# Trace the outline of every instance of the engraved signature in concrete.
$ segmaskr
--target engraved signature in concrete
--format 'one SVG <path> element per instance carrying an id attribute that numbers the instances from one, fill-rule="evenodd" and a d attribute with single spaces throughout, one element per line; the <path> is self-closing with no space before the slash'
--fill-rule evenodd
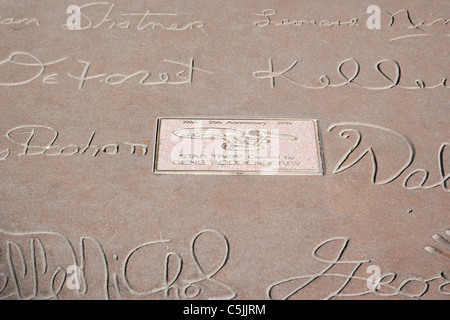
<path id="1" fill-rule="evenodd" d="M 407 9 L 402 9 L 392 13 L 385 11 L 383 18 L 387 15 L 386 24 L 383 24 L 382 30 L 387 30 L 392 29 L 406 31 L 415 31 L 415 33 L 398 36 L 390 38 L 389 42 L 406 39 L 418 39 L 432 37 L 445 37 L 450 37 L 450 33 L 441 33 L 441 30 L 445 32 L 450 25 L 450 19 L 441 17 L 437 18 L 433 12 L 428 15 L 434 18 L 417 18 L 416 14 L 411 14 L 411 11 Z M 260 28 L 266 28 L 270 27 L 279 28 L 302 28 L 299 30 L 311 30 L 312 27 L 330 27 L 337 28 L 352 27 L 357 28 L 361 26 L 365 27 L 365 23 L 359 24 L 358 21 L 367 19 L 367 16 L 333 20 L 312 18 L 305 15 L 302 17 L 287 17 L 279 18 L 279 13 L 274 9 L 265 9 L 258 13 L 252 14 L 260 19 L 252 22 L 254 26 Z M 411 17 L 416 16 L 414 19 Z"/>
<path id="2" fill-rule="evenodd" d="M 73 156 L 77 154 L 82 155 L 89 152 L 93 157 L 97 157 L 100 152 L 109 155 L 118 155 L 125 145 L 128 153 L 133 154 L 147 155 L 148 151 L 148 145 L 146 144 L 132 142 L 110 143 L 103 145 L 95 145 L 93 141 L 96 134 L 96 131 L 91 132 L 84 145 L 80 146 L 75 144 L 71 144 L 63 146 L 55 144 L 60 132 L 50 126 L 40 125 L 21 125 L 13 128 L 7 131 L 6 138 L 16 146 L 20 147 L 21 151 L 16 154 L 20 157 L 27 156 L 39 156 L 41 155 L 50 157 L 63 156 L 61 157 Z M 12 153 L 12 148 L 7 148 L 0 151 L 0 160 L 6 160 Z"/>
<path id="3" fill-rule="evenodd" d="M 4 239 L 0 244 L 0 266 L 5 268 L 0 271 L 0 299 L 58 299 L 62 293 L 72 292 L 80 299 L 91 291 L 100 292 L 105 299 L 121 298 L 125 295 L 133 297 L 151 297 L 156 295 L 160 298 L 191 299 L 199 297 L 209 299 L 233 299 L 237 294 L 233 288 L 217 279 L 217 275 L 225 266 L 229 258 L 229 241 L 220 231 L 206 229 L 199 232 L 192 239 L 190 245 L 191 260 L 197 272 L 190 271 L 189 279 L 182 279 L 184 259 L 180 254 L 169 250 L 170 239 L 160 239 L 143 243 L 130 250 L 120 264 L 119 257 L 115 254 L 111 258 L 101 243 L 92 237 L 82 237 L 79 242 L 78 253 L 75 245 L 67 236 L 52 232 L 8 232 L 0 230 L 0 236 Z M 140 259 L 162 267 L 161 278 L 155 280 L 153 274 L 140 278 L 136 276 L 136 259 Z M 198 242 L 203 236 L 209 241 L 215 237 L 214 249 L 222 252 L 222 258 L 217 262 L 204 253 L 199 253 L 197 248 Z M 79 289 L 70 290 L 65 286 L 68 276 L 67 267 L 72 265 L 78 266 L 81 271 Z M 97 263 L 95 269 L 97 276 L 91 283 L 85 269 L 93 269 L 91 264 L 94 259 Z M 202 296 L 204 287 L 216 287 L 219 293 Z M 157 249 L 162 250 L 164 256 L 162 260 L 155 259 L 150 253 Z M 28 241 L 29 257 L 25 252 Z M 111 266 L 119 264 L 119 271 Z M 143 283 L 147 289 L 141 289 Z M 208 269 L 203 265 L 208 262 Z M 212 262 L 215 266 L 211 267 Z"/>
<path id="4" fill-rule="evenodd" d="M 222 148 L 226 150 L 258 150 L 265 149 L 271 138 L 286 140 L 297 140 L 299 137 L 287 134 L 278 134 L 272 133 L 266 130 L 251 130 L 245 131 L 236 129 L 224 128 L 205 127 L 203 128 L 184 128 L 173 131 L 173 134 L 178 137 L 190 139 L 209 140 L 222 140 L 226 141 L 222 144 Z"/>
<path id="5" fill-rule="evenodd" d="M 166 59 L 162 61 L 170 66 L 173 73 L 167 72 L 161 72 L 156 75 L 147 70 L 140 70 L 130 73 L 125 74 L 121 73 L 115 73 L 111 74 L 103 73 L 92 75 L 91 72 L 92 63 L 84 60 L 76 60 L 84 67 L 79 75 L 74 75 L 69 72 L 66 73 L 67 77 L 76 80 L 78 84 L 78 89 L 81 90 L 85 87 L 86 82 L 96 79 L 98 83 L 114 86 L 121 85 L 133 79 L 140 85 L 145 86 L 178 85 L 192 84 L 194 79 L 194 73 L 199 72 L 210 74 L 213 73 L 195 66 L 194 58 L 190 58 L 188 62 L 182 62 Z M 49 66 L 57 64 L 69 59 L 69 57 L 65 57 L 50 61 L 45 62 L 40 58 L 28 52 L 16 51 L 10 53 L 8 57 L 0 61 L 0 68 L 6 68 L 14 66 L 19 69 L 15 72 L 15 76 L 19 77 L 23 76 L 22 80 L 16 80 L 0 79 L 0 86 L 19 86 L 28 84 L 42 77 L 42 83 L 48 85 L 55 85 L 59 83 L 59 73 L 53 73 L 44 75 Z M 32 76 L 28 75 L 32 72 Z"/>
<path id="6" fill-rule="evenodd" d="M 81 26 L 77 31 L 82 30 L 102 28 L 109 30 L 114 29 L 133 29 L 137 31 L 149 30 L 178 31 L 199 30 L 206 34 L 204 21 L 196 20 L 198 21 L 180 22 L 174 21 L 175 18 L 180 19 L 180 14 L 172 12 L 155 12 L 151 10 L 146 10 L 145 12 L 131 13 L 127 12 L 125 13 L 113 14 L 117 11 L 114 3 L 106 2 L 91 2 L 80 6 L 80 18 Z M 95 19 L 92 14 L 96 11 L 104 14 L 101 19 Z M 68 30 L 66 23 L 61 29 Z M 125 17 L 130 17 L 131 20 L 125 20 Z M 116 16 L 120 16 L 120 19 Z"/>
<path id="7" fill-rule="evenodd" d="M 322 242 L 313 249 L 312 256 L 314 260 L 324 263 L 325 267 L 317 273 L 290 277 L 286 279 L 271 284 L 266 291 L 268 298 L 273 299 L 290 299 L 302 294 L 306 290 L 313 286 L 317 281 L 329 281 L 330 286 L 325 286 L 323 294 L 325 300 L 336 298 L 348 298 L 367 295 L 373 295 L 381 297 L 404 297 L 414 299 L 424 296 L 429 290 L 430 283 L 434 281 L 441 281 L 437 291 L 443 295 L 450 295 L 450 292 L 447 287 L 450 287 L 450 279 L 441 271 L 438 276 L 429 278 L 411 277 L 406 279 L 396 286 L 393 282 L 397 277 L 396 273 L 390 272 L 380 275 L 380 282 L 370 290 L 367 285 L 369 278 L 357 274 L 363 265 L 370 263 L 372 261 L 366 259 L 360 260 L 344 260 L 342 257 L 348 246 L 350 239 L 346 237 L 334 237 L 326 240 Z M 328 246 L 338 249 L 332 252 L 333 257 L 325 257 L 319 254 L 320 250 Z M 345 270 L 351 270 L 347 272 L 339 272 L 334 270 L 344 270 L 338 266 L 346 266 Z M 300 283 L 300 285 L 294 285 Z"/>
<path id="8" fill-rule="evenodd" d="M 22 25 L 26 26 L 30 25 L 40 27 L 41 23 L 40 22 L 37 18 L 29 18 L 7 17 L 0 17 L 0 25 L 8 25 L 15 26 L 16 29 L 18 25 Z"/>
<path id="9" fill-rule="evenodd" d="M 342 156 L 332 173 L 336 174 L 349 169 L 354 166 L 365 157 L 370 157 L 372 165 L 371 183 L 375 185 L 383 185 L 392 182 L 401 176 L 405 171 L 413 163 L 416 152 L 414 145 L 410 139 L 404 135 L 394 130 L 380 126 L 366 123 L 356 122 L 343 122 L 330 125 L 328 129 L 328 133 L 339 127 L 347 127 L 339 132 L 339 136 L 344 139 L 348 139 L 352 134 L 357 138 L 351 148 Z M 375 129 L 384 134 L 389 134 L 398 138 L 404 142 L 406 152 L 404 162 L 398 159 L 398 170 L 389 177 L 382 181 L 377 181 L 378 166 L 379 166 L 376 155 L 376 150 L 371 146 L 363 150 L 359 149 L 362 135 L 359 130 L 351 127 L 370 128 Z M 446 174 L 444 163 L 444 155 L 446 148 L 450 147 L 450 142 L 445 142 L 440 145 L 437 157 L 437 163 L 439 170 L 439 181 L 433 184 L 425 185 L 429 177 L 429 170 L 421 168 L 416 169 L 407 174 L 403 181 L 402 187 L 408 190 L 423 189 L 430 189 L 440 187 L 446 192 L 450 192 L 447 183 L 450 178 L 450 173 Z M 422 174 L 422 180 L 413 186 L 410 181 L 412 177 L 419 174 Z M 354 160 L 348 161 L 351 154 L 359 154 Z"/>
<path id="10" fill-rule="evenodd" d="M 273 16 L 277 15 L 277 10 L 273 9 L 265 9 L 258 13 L 254 13 L 255 16 L 262 17 L 261 19 L 253 22 L 254 26 L 261 28 L 267 27 L 271 25 L 276 27 L 283 26 L 314 26 L 321 27 L 344 26 L 354 26 L 358 25 L 358 18 L 352 18 L 347 21 L 341 21 L 340 19 L 332 21 L 324 19 L 320 20 L 320 21 L 312 19 L 284 18 L 275 21 Z"/>
<path id="11" fill-rule="evenodd" d="M 395 37 L 388 40 L 391 41 L 395 41 L 399 40 L 412 38 L 419 39 L 425 37 L 450 37 L 450 34 L 433 33 L 431 27 L 442 27 L 446 28 L 450 26 L 450 18 L 434 18 L 430 21 L 425 19 L 412 19 L 411 15 L 409 10 L 405 9 L 401 9 L 394 13 L 387 13 L 390 15 L 389 28 L 393 28 L 393 27 L 398 25 L 403 26 L 406 24 L 407 29 L 411 29 L 417 31 L 417 33 Z"/>
<path id="12" fill-rule="evenodd" d="M 354 86 L 362 89 L 376 91 L 397 88 L 408 90 L 424 90 L 442 88 L 449 88 L 447 82 L 448 78 L 446 77 L 441 80 L 436 84 L 430 85 L 426 84 L 424 80 L 416 78 L 414 86 L 405 86 L 400 84 L 402 72 L 400 65 L 397 61 L 389 59 L 385 59 L 378 61 L 375 65 L 375 69 L 377 76 L 387 83 L 384 85 L 374 86 L 362 84 L 356 81 L 360 73 L 361 65 L 355 58 L 351 58 L 344 60 L 338 64 L 337 71 L 338 76 L 343 80 L 338 83 L 332 83 L 329 76 L 326 74 L 319 77 L 319 85 L 312 85 L 301 82 L 292 78 L 288 73 L 296 68 L 298 64 L 298 59 L 287 67 L 279 71 L 274 71 L 274 66 L 273 59 L 270 57 L 267 69 L 259 70 L 252 73 L 253 77 L 259 80 L 268 79 L 272 88 L 275 88 L 276 79 L 283 79 L 292 85 L 306 89 L 321 90 L 328 88 L 338 88 L 348 86 Z M 381 68 L 388 65 L 393 69 L 392 74 L 389 74 Z M 342 70 L 347 66 L 353 71 L 348 74 Z"/>

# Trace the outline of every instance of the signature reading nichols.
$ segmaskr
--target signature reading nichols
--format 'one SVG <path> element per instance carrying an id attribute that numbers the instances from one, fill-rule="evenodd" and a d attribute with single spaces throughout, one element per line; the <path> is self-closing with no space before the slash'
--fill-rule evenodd
<path id="1" fill-rule="evenodd" d="M 255 151 L 265 149 L 266 145 L 270 142 L 270 138 L 289 140 L 296 140 L 299 138 L 292 135 L 286 134 L 277 134 L 262 130 L 250 130 L 246 132 L 241 130 L 225 128 L 186 128 L 184 129 L 178 129 L 172 132 L 176 136 L 189 139 L 210 140 L 217 140 L 221 139 L 225 141 L 222 145 L 222 148 L 226 150 L 248 151 Z"/>

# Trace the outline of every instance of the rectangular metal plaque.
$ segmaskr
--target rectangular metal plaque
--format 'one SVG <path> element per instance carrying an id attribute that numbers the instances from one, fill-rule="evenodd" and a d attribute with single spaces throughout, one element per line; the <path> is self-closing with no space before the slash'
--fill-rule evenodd
<path id="1" fill-rule="evenodd" d="M 323 175 L 320 143 L 317 124 L 317 120 L 281 119 L 221 119 L 199 118 L 158 118 L 153 168 L 154 173 L 214 174 L 251 174 L 274 175 Z"/>

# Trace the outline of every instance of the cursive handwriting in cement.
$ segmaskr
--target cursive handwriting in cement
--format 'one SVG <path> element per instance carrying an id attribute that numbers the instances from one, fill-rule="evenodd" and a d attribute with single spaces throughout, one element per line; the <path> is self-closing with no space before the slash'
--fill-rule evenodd
<path id="1" fill-rule="evenodd" d="M 287 67 L 279 71 L 274 71 L 274 66 L 273 59 L 269 58 L 268 68 L 264 70 L 259 70 L 252 73 L 253 77 L 259 80 L 268 79 L 272 88 L 275 88 L 275 79 L 279 78 L 285 80 L 289 83 L 301 88 L 308 89 L 320 90 L 328 88 L 339 88 L 347 86 L 354 86 L 363 89 L 376 91 L 397 88 L 408 90 L 422 90 L 442 88 L 449 88 L 447 82 L 448 78 L 446 77 L 431 85 L 427 84 L 421 79 L 416 79 L 414 85 L 410 86 L 400 85 L 402 71 L 399 63 L 394 60 L 388 59 L 379 60 L 375 65 L 375 69 L 378 77 L 385 81 L 384 85 L 375 86 L 368 84 L 361 84 L 356 81 L 360 73 L 361 68 L 360 64 L 355 58 L 351 58 L 344 60 L 337 65 L 337 73 L 342 80 L 340 83 L 332 83 L 328 74 L 322 75 L 318 78 L 319 84 L 313 85 L 301 82 L 287 75 L 288 72 L 293 70 L 297 67 L 298 59 Z M 383 65 L 390 65 L 393 70 L 391 75 L 386 72 L 382 70 Z M 347 65 L 351 66 L 352 72 L 348 74 L 342 70 Z"/>
<path id="2" fill-rule="evenodd" d="M 176 31 L 199 30 L 206 34 L 205 28 L 205 22 L 201 20 L 185 22 L 179 22 L 173 19 L 179 19 L 180 14 L 172 12 L 155 12 L 151 10 L 146 10 L 145 12 L 131 13 L 119 13 L 120 19 L 115 14 L 115 4 L 108 2 L 92 2 L 80 6 L 81 27 L 76 31 L 89 29 L 106 28 L 107 30 L 116 29 L 133 29 L 137 31 L 150 30 Z M 89 9 L 103 13 L 102 19 L 96 19 L 87 12 Z M 69 30 L 67 24 L 63 24 L 62 29 Z"/>
<path id="3" fill-rule="evenodd" d="M 406 39 L 418 39 L 430 37 L 442 37 L 446 38 L 450 37 L 450 33 L 442 33 L 447 31 L 450 24 L 450 19 L 438 16 L 431 12 L 428 14 L 433 18 L 427 17 L 416 18 L 416 14 L 407 9 L 402 9 L 393 13 L 383 10 L 383 24 L 380 30 L 392 30 L 404 32 L 406 31 L 409 33 L 390 38 L 389 42 Z M 314 27 L 324 28 L 322 27 L 346 29 L 345 27 L 352 27 L 352 29 L 361 27 L 365 28 L 365 23 L 359 24 L 359 20 L 365 21 L 368 16 L 339 19 L 316 19 L 309 17 L 305 14 L 302 18 L 297 17 L 279 18 L 279 13 L 274 9 L 265 9 L 258 13 L 252 13 L 260 19 L 252 22 L 254 26 L 260 28 L 276 28 L 280 30 L 288 28 L 297 28 L 302 31 L 309 30 Z"/>
<path id="4" fill-rule="evenodd" d="M 238 294 L 230 286 L 216 279 L 216 275 L 223 269 L 229 259 L 229 245 L 228 240 L 220 231 L 206 229 L 199 232 L 193 237 L 190 246 L 190 255 L 197 273 L 188 272 L 191 276 L 187 279 L 182 279 L 183 264 L 184 258 L 179 254 L 169 250 L 170 239 L 160 239 L 143 243 L 129 250 L 121 262 L 117 254 L 109 254 L 97 239 L 90 237 L 82 237 L 79 242 L 78 253 L 75 244 L 65 235 L 53 232 L 8 232 L 0 230 L 0 237 L 5 238 L 0 244 L 1 252 L 6 252 L 0 256 L 0 265 L 6 265 L 6 270 L 0 270 L 0 299 L 42 300 L 47 299 L 58 299 L 63 292 L 72 292 L 78 297 L 83 297 L 91 291 L 102 292 L 104 299 L 121 298 L 126 294 L 136 297 L 158 296 L 164 298 L 189 299 L 202 297 L 204 285 L 216 287 L 220 293 L 202 298 L 215 299 L 233 299 Z M 212 261 L 207 255 L 198 253 L 196 246 L 201 237 L 214 237 L 222 243 L 216 249 L 221 251 L 223 255 L 221 259 L 212 270 L 206 270 L 200 261 Z M 132 259 L 144 259 L 162 267 L 162 278 L 157 280 L 153 274 L 147 274 L 148 279 L 141 279 L 138 284 L 133 276 Z M 67 267 L 71 265 L 78 266 L 81 271 L 79 276 L 80 282 L 80 288 L 69 291 L 66 285 L 68 278 Z M 101 278 L 90 283 L 85 269 L 94 268 L 87 263 L 94 260 L 98 262 L 96 267 L 97 275 L 102 274 Z M 162 261 L 158 260 L 150 254 L 150 250 L 159 250 L 166 252 Z M 62 252 L 57 256 L 46 248 L 52 244 L 56 245 Z M 29 255 L 25 251 L 25 245 L 21 244 L 28 241 Z M 136 288 L 143 283 L 146 285 L 146 290 Z M 31 289 L 23 284 L 27 281 L 31 282 Z M 118 265 L 119 270 L 113 270 L 113 265 Z M 85 250 L 89 246 L 90 250 Z"/>
<path id="5" fill-rule="evenodd" d="M 94 144 L 94 138 L 97 132 L 93 131 L 88 136 L 84 145 L 71 144 L 63 146 L 55 144 L 60 132 L 50 126 L 40 125 L 21 125 L 13 128 L 7 131 L 6 138 L 16 146 L 20 146 L 20 152 L 16 153 L 18 157 L 29 156 L 45 156 L 49 157 L 82 155 L 89 152 L 95 158 L 100 152 L 109 155 L 119 155 L 124 145 L 130 154 L 134 154 L 147 155 L 148 151 L 148 144 L 129 142 L 116 143 L 116 142 L 103 145 L 98 145 Z M 0 151 L 0 160 L 5 160 L 9 158 L 12 153 L 12 148 L 7 148 Z"/>
<path id="6" fill-rule="evenodd" d="M 324 268 L 316 273 L 291 277 L 274 283 L 269 286 L 266 292 L 269 299 L 289 299 L 305 290 L 315 282 L 321 279 L 325 280 L 329 279 L 332 280 L 340 281 L 337 287 L 324 289 L 323 298 L 325 300 L 342 297 L 354 297 L 368 295 L 373 295 L 381 297 L 404 297 L 414 299 L 422 297 L 429 289 L 430 282 L 435 281 L 441 282 L 438 288 L 438 292 L 443 295 L 449 295 L 450 280 L 442 271 L 436 276 L 429 278 L 411 277 L 406 279 L 396 286 L 392 283 L 397 277 L 396 273 L 390 272 L 380 275 L 380 279 L 377 286 L 370 290 L 366 285 L 369 278 L 356 275 L 362 266 L 371 262 L 371 260 L 344 260 L 342 257 L 348 246 L 350 239 L 346 237 L 335 237 L 322 242 L 313 249 L 312 254 L 313 259 L 325 264 Z M 322 257 L 319 253 L 320 249 L 331 244 L 340 245 L 331 258 Z M 350 271 L 341 273 L 331 270 L 337 266 L 349 266 Z M 355 287 L 354 283 L 361 283 L 364 289 L 352 289 L 350 293 L 346 293 L 345 289 L 350 286 Z M 302 284 L 292 289 L 291 283 L 299 280 Z M 414 292 L 411 292 L 411 287 L 421 287 Z M 338 283 L 334 281 L 331 283 L 335 284 Z"/>
<path id="7" fill-rule="evenodd" d="M 164 60 L 164 63 L 169 64 L 172 70 L 176 66 L 175 75 L 168 72 L 161 72 L 156 75 L 147 70 L 140 70 L 130 73 L 122 74 L 124 73 L 98 73 L 93 75 L 91 72 L 92 63 L 84 60 L 76 60 L 82 67 L 81 73 L 75 75 L 70 72 L 66 72 L 66 76 L 75 80 L 78 84 L 78 89 L 82 91 L 87 81 L 95 80 L 99 83 L 114 86 L 123 84 L 133 79 L 137 83 L 142 86 L 184 85 L 193 83 L 194 79 L 194 72 L 201 72 L 209 74 L 214 74 L 211 72 L 200 68 L 195 65 L 194 58 L 190 58 L 187 62 L 181 62 L 170 60 Z M 59 83 L 59 73 L 53 73 L 44 75 L 49 66 L 61 63 L 69 58 L 65 57 L 55 60 L 46 62 L 38 57 L 28 52 L 14 51 L 6 58 L 0 61 L 0 68 L 3 66 L 8 67 L 9 63 L 23 68 L 23 72 L 16 71 L 17 76 L 34 72 L 31 76 L 24 75 L 22 80 L 8 81 L 8 79 L 0 79 L 0 86 L 19 86 L 29 84 L 41 77 L 42 84 L 51 85 L 55 85 Z"/>
<path id="8" fill-rule="evenodd" d="M 261 19 L 253 22 L 254 26 L 261 28 L 267 27 L 271 25 L 276 27 L 283 26 L 314 26 L 321 27 L 344 26 L 354 26 L 358 25 L 358 18 L 352 18 L 345 21 L 341 21 L 340 19 L 332 21 L 328 20 L 321 20 L 319 21 L 312 19 L 283 18 L 275 21 L 273 16 L 277 15 L 277 10 L 273 9 L 265 9 L 260 13 L 254 13 L 255 16 L 262 17 Z"/>
<path id="9" fill-rule="evenodd" d="M 349 169 L 355 165 L 365 157 L 370 157 L 372 165 L 371 183 L 375 185 L 383 185 L 392 182 L 401 176 L 413 163 L 416 152 L 415 146 L 409 138 L 402 134 L 394 130 L 380 126 L 366 123 L 354 122 L 343 122 L 330 125 L 327 132 L 333 131 L 336 127 L 346 127 L 339 132 L 339 136 L 344 139 L 348 139 L 352 134 L 357 138 L 351 147 L 341 158 L 331 173 L 336 174 Z M 398 163 L 398 170 L 389 177 L 381 181 L 377 181 L 377 176 L 379 164 L 376 155 L 376 150 L 371 146 L 363 150 L 359 148 L 362 136 L 360 131 L 351 127 L 370 128 L 375 129 L 384 134 L 389 134 L 398 138 L 403 141 L 407 151 L 405 155 L 405 160 Z M 403 181 L 402 187 L 408 190 L 423 189 L 430 189 L 440 187 L 446 192 L 450 192 L 447 183 L 450 178 L 450 173 L 446 173 L 444 165 L 444 153 L 446 149 L 450 147 L 450 142 L 443 142 L 440 147 L 437 156 L 437 163 L 439 171 L 439 181 L 426 185 L 429 177 L 429 170 L 421 168 L 414 170 L 407 174 Z M 422 174 L 422 180 L 414 185 L 410 184 L 410 180 L 414 175 Z M 358 154 L 355 160 L 347 161 L 351 154 Z"/>

